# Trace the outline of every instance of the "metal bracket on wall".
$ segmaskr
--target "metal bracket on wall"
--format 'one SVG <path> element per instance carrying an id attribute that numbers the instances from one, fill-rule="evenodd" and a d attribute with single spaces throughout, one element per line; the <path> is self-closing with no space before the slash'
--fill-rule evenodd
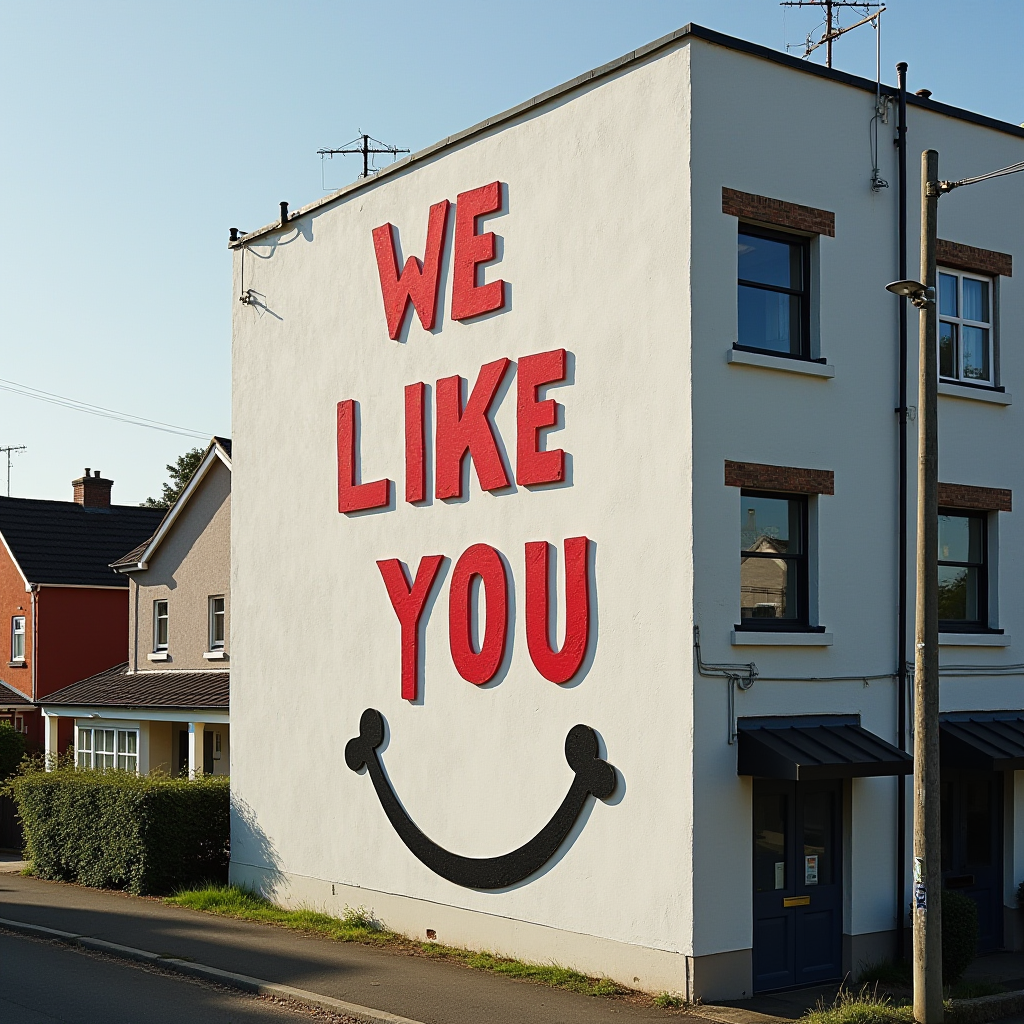
<path id="1" fill-rule="evenodd" d="M 752 687 L 759 673 L 755 662 L 713 664 L 703 663 L 700 644 L 700 626 L 694 625 L 693 630 L 695 655 L 699 674 L 703 676 L 723 677 L 727 679 L 728 687 L 728 717 L 729 721 L 728 742 L 731 745 L 736 743 L 738 732 L 735 699 L 736 690 L 747 691 Z"/>

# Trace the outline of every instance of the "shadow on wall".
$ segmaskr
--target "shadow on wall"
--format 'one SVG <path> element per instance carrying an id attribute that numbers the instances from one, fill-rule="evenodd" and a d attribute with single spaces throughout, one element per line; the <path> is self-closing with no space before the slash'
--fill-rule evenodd
<path id="1" fill-rule="evenodd" d="M 256 888 L 265 898 L 273 899 L 277 889 L 282 886 L 284 879 L 279 855 L 272 842 L 260 826 L 254 808 L 232 792 L 231 801 L 231 855 L 230 882 L 236 884 L 235 867 L 254 868 L 256 873 L 245 870 L 246 884 L 252 885 L 251 879 L 255 873 L 260 880 Z"/>

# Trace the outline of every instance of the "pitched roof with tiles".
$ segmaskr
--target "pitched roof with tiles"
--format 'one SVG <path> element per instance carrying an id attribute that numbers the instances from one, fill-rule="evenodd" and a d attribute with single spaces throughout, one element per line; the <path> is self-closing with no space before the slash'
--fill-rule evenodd
<path id="1" fill-rule="evenodd" d="M 227 710 L 229 705 L 229 671 L 187 671 L 165 670 L 129 673 L 125 662 L 48 695 L 38 703 L 47 706 L 143 708 L 186 708 Z"/>
<path id="2" fill-rule="evenodd" d="M 27 696 L 8 684 L 0 680 L 0 709 L 8 709 L 14 707 L 32 707 L 32 701 Z"/>
<path id="3" fill-rule="evenodd" d="M 89 586 L 127 587 L 128 580 L 110 568 L 110 561 L 152 536 L 166 510 L 134 506 L 84 507 L 76 502 L 0 497 L 0 535 L 29 583 Z"/>

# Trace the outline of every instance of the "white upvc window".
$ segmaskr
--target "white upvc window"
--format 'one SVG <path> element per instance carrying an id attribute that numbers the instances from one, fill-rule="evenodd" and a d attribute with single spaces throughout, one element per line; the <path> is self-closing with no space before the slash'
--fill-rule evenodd
<path id="1" fill-rule="evenodd" d="M 139 733 L 137 729 L 97 728 L 81 728 L 77 729 L 76 760 L 78 766 L 83 768 L 116 769 L 138 773 L 138 753 Z"/>
<path id="2" fill-rule="evenodd" d="M 154 652 L 166 651 L 168 649 L 169 627 L 168 600 L 155 600 L 153 606 L 153 615 L 154 637 L 153 648 Z"/>
<path id="3" fill-rule="evenodd" d="M 223 650 L 225 646 L 225 597 L 221 596 L 210 596 L 209 601 L 209 650 Z"/>
<path id="4" fill-rule="evenodd" d="M 996 386 L 995 365 L 992 280 L 978 275 L 957 271 L 938 269 L 938 349 L 939 375 L 941 379 L 979 385 Z"/>
<path id="5" fill-rule="evenodd" d="M 11 661 L 23 661 L 25 658 L 25 644 L 26 622 L 25 616 L 13 616 L 12 620 L 11 643 Z"/>

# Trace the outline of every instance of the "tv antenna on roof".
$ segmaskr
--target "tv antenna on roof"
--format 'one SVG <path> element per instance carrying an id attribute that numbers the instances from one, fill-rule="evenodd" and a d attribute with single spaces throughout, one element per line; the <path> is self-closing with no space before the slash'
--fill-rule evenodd
<path id="1" fill-rule="evenodd" d="M 407 153 L 411 150 L 388 145 L 364 133 L 360 133 L 358 137 L 339 149 L 321 149 L 316 152 L 321 156 L 322 166 L 322 186 L 323 184 L 323 158 L 337 155 L 361 154 L 363 158 L 363 170 L 360 177 L 365 178 L 370 177 L 371 169 L 371 157 L 380 154 L 391 154 L 394 160 L 400 154 Z M 379 169 L 374 166 L 372 170 L 376 174 Z"/>
<path id="2" fill-rule="evenodd" d="M 7 457 L 7 496 L 10 497 L 10 481 L 12 461 L 12 453 L 21 452 L 27 450 L 27 446 L 22 445 L 10 446 L 0 447 L 0 453 L 5 453 Z"/>
<path id="3" fill-rule="evenodd" d="M 790 7 L 809 7 L 813 6 L 826 9 L 825 31 L 819 40 L 812 42 L 811 33 L 807 35 L 803 57 L 807 58 L 811 53 L 822 45 L 826 45 L 826 67 L 832 68 L 832 44 L 834 40 L 854 29 L 870 22 L 874 23 L 877 30 L 879 23 L 876 19 L 887 9 L 883 4 L 858 3 L 847 0 L 782 0 L 779 6 Z M 866 15 L 853 24 L 843 28 L 839 28 L 838 8 L 853 8 Z"/>

